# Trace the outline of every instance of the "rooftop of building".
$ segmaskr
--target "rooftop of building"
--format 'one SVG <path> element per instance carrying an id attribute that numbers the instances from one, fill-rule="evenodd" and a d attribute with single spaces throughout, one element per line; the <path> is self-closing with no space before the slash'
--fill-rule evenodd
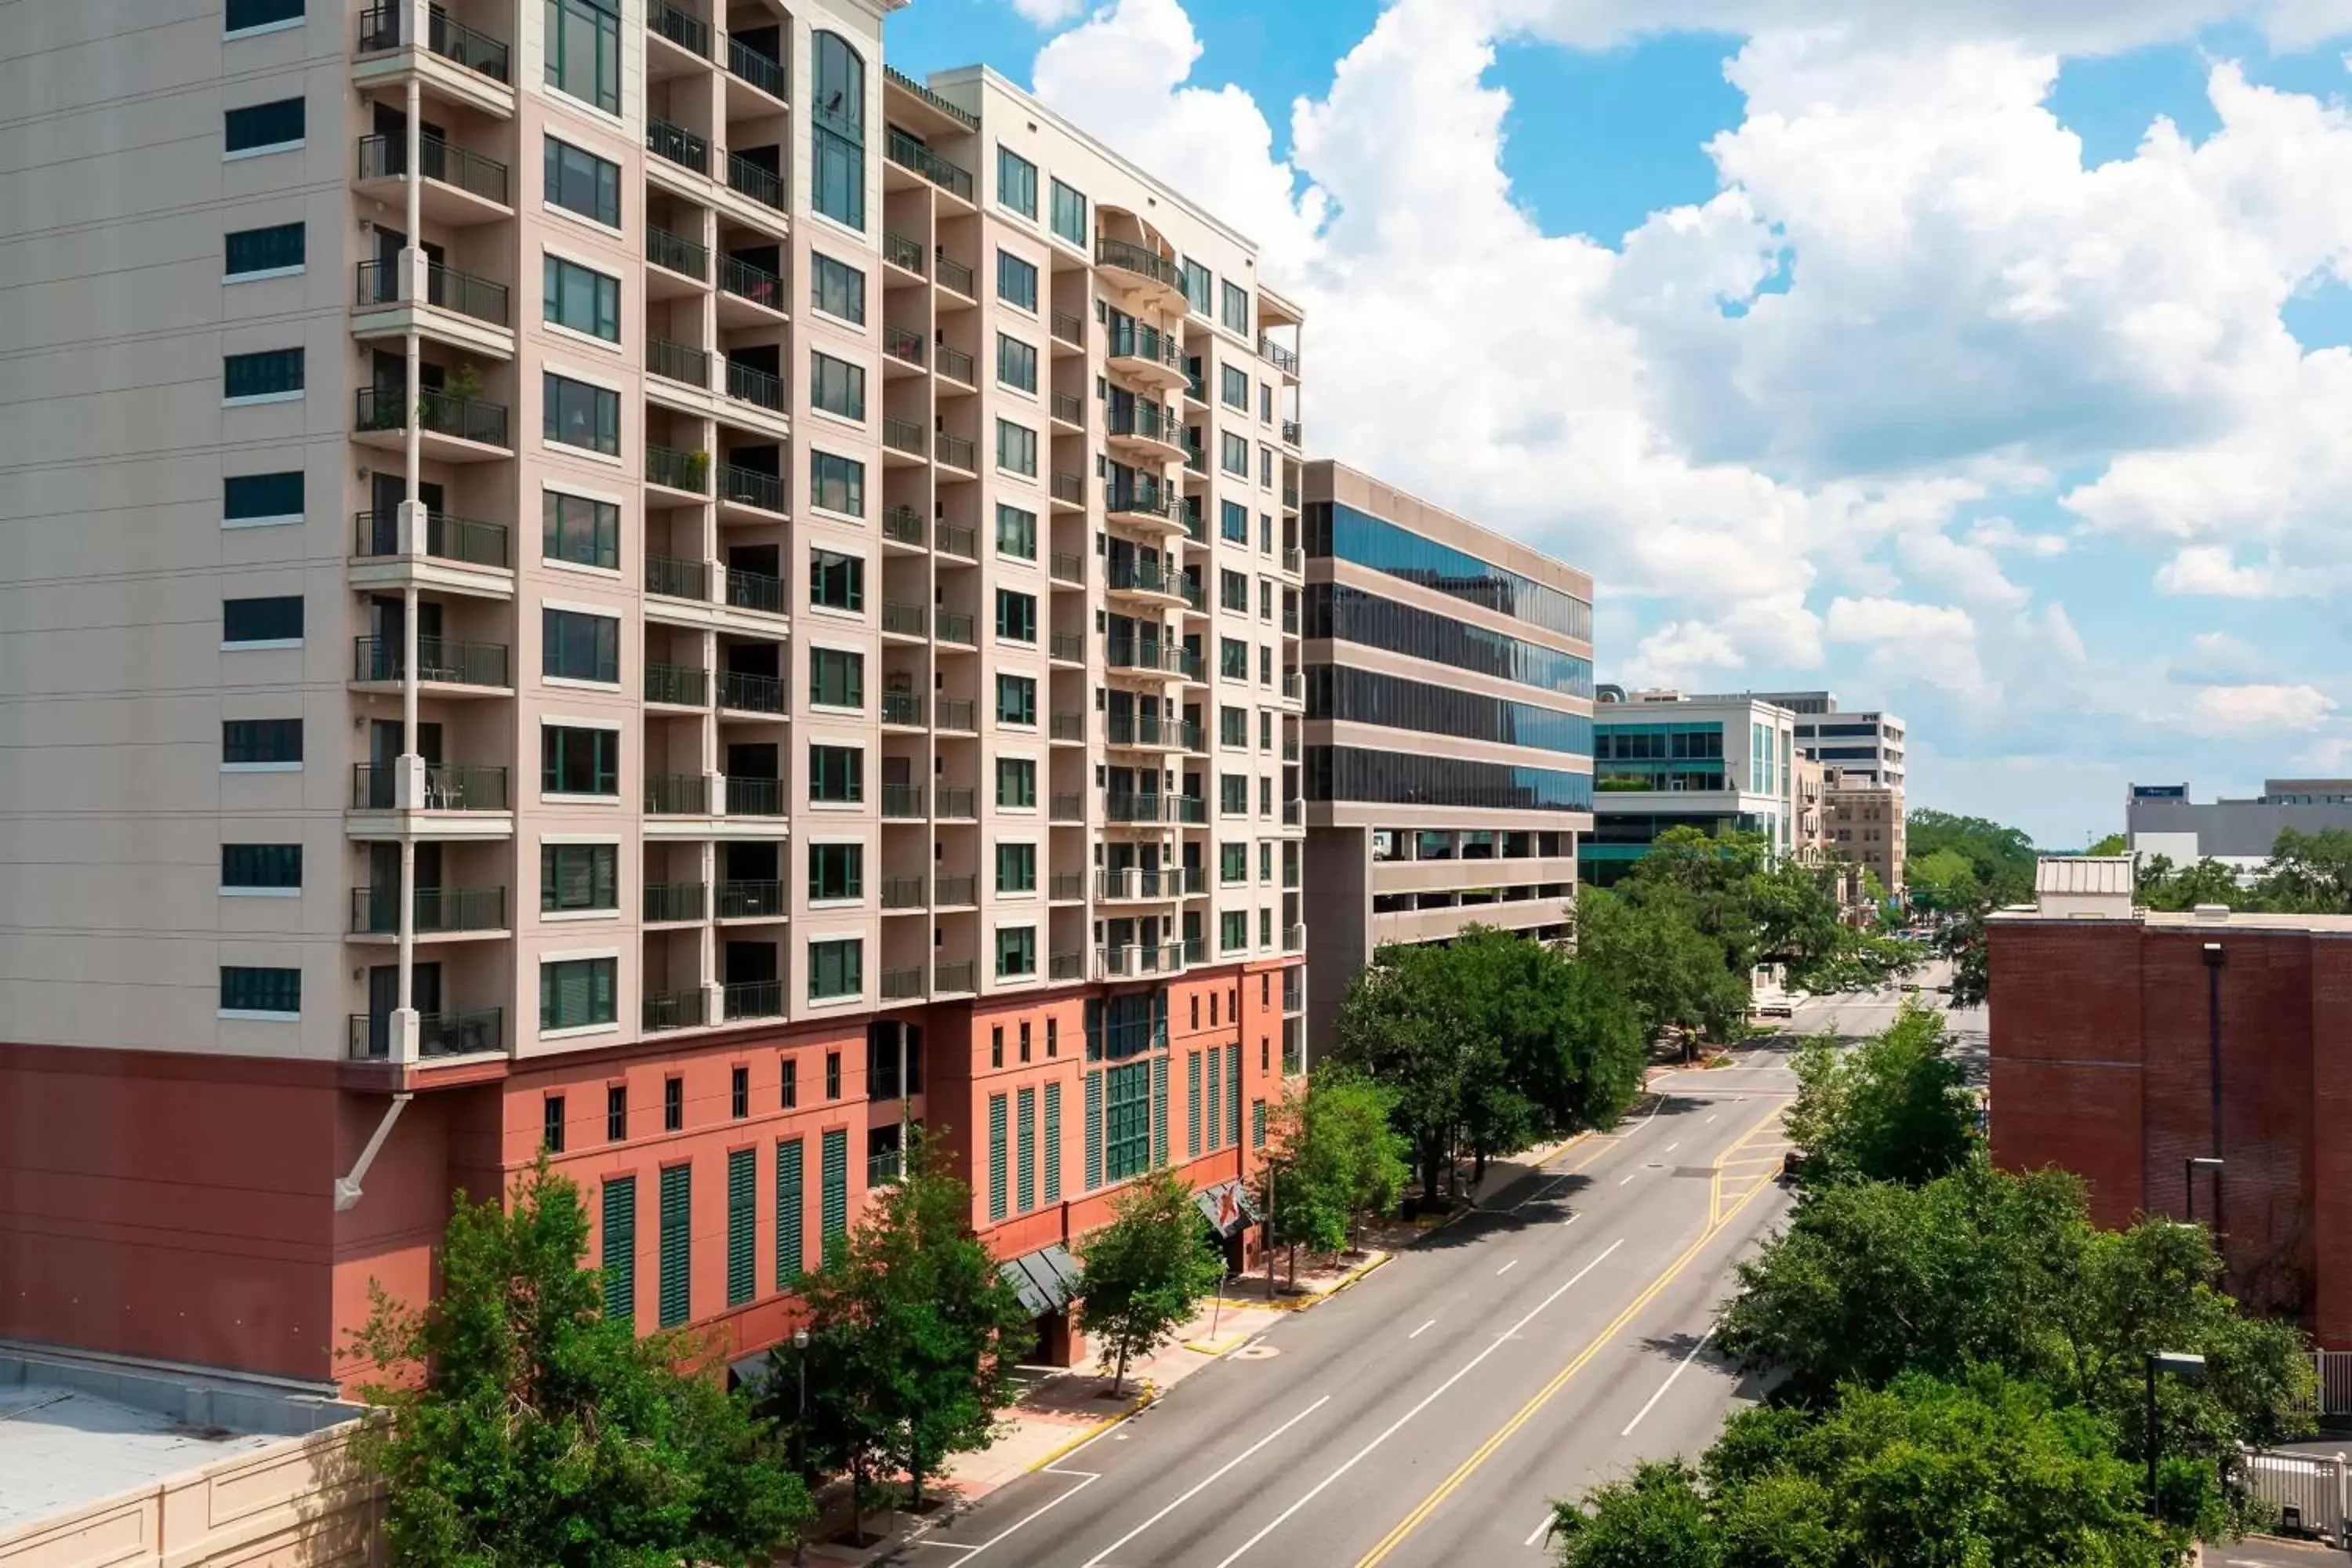
<path id="1" fill-rule="evenodd" d="M 1332 498 L 1391 523 L 1549 586 L 1557 587 L 1589 601 L 1594 589 L 1591 574 L 1549 555 L 1507 534 L 1473 521 L 1454 511 L 1337 459 L 1315 457 L 1305 464 L 1302 494 L 1310 499 Z"/>
<path id="2" fill-rule="evenodd" d="M 1686 694 L 1671 688 L 1630 689 L 1612 683 L 1602 683 L 1595 688 L 1595 722 L 1627 724 L 1650 721 L 1641 710 L 1753 710 L 1766 708 L 1793 719 L 1794 712 L 1759 697 L 1741 694 Z"/>

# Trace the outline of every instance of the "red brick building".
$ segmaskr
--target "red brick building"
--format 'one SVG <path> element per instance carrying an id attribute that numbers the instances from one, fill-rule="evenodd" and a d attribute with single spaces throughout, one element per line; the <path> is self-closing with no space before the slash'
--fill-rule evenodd
<path id="1" fill-rule="evenodd" d="M 2326 1346 L 2352 1349 L 2352 918 L 2155 912 L 2131 908 L 2127 883 L 2120 897 L 2084 898 L 2051 889 L 2046 872 L 2042 908 L 2007 911 L 1989 921 L 1991 1153 L 1999 1165 L 2018 1171 L 2061 1165 L 2084 1176 L 2098 1222 L 2120 1227 L 2145 1213 L 2219 1222 L 2233 1291 L 2254 1306 L 2300 1316 Z"/>

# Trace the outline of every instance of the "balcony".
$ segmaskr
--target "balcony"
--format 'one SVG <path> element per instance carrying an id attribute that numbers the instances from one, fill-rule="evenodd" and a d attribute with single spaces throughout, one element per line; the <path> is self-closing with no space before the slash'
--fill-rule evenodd
<path id="1" fill-rule="evenodd" d="M 648 442 L 646 450 L 646 482 L 701 496 L 709 496 L 709 454 L 698 451 L 688 452 Z"/>
<path id="2" fill-rule="evenodd" d="M 1303 676 L 1297 670 L 1285 672 L 1281 679 L 1280 691 L 1283 698 L 1291 700 L 1303 700 Z"/>
<path id="3" fill-rule="evenodd" d="M 427 264 L 425 305 L 452 311 L 502 329 L 510 327 L 509 292 L 507 286 L 439 264 Z M 401 268 L 397 263 L 374 260 L 357 263 L 355 303 L 362 308 L 385 308 L 404 303 L 400 294 Z"/>
<path id="4" fill-rule="evenodd" d="M 1181 499 L 1161 483 L 1140 477 L 1133 484 L 1108 486 L 1105 500 L 1106 513 L 1109 520 L 1164 533 L 1179 533 L 1186 531 Z"/>
<path id="5" fill-rule="evenodd" d="M 1107 635 L 1105 640 L 1106 665 L 1115 671 L 1139 670 L 1157 674 L 1186 676 L 1198 669 L 1198 657 L 1181 646 L 1122 640 Z"/>
<path id="6" fill-rule="evenodd" d="M 869 1191 L 898 1185 L 905 1174 L 905 1152 L 900 1149 L 887 1149 L 870 1153 L 866 1158 L 866 1184 Z"/>
<path id="7" fill-rule="evenodd" d="M 1284 927 L 1282 945 L 1285 952 L 1303 952 L 1305 942 L 1305 928 L 1303 923 Z"/>
<path id="8" fill-rule="evenodd" d="M 708 917 L 710 905 L 709 884 L 700 881 L 673 883 L 646 882 L 642 889 L 642 919 L 646 923 L 667 923 L 700 921 Z"/>
<path id="9" fill-rule="evenodd" d="M 925 546 L 925 529 L 923 517 L 911 507 L 900 503 L 888 508 L 882 517 L 882 532 L 887 541 L 918 549 Z"/>
<path id="10" fill-rule="evenodd" d="M 886 911 L 919 910 L 927 908 L 927 892 L 924 879 L 920 877 L 885 877 L 880 881 L 880 907 Z"/>
<path id="11" fill-rule="evenodd" d="M 919 139 L 894 125 L 888 128 L 885 153 L 889 161 L 919 174 L 969 204 L 974 200 L 974 182 L 971 173 L 936 153 Z"/>
<path id="12" fill-rule="evenodd" d="M 881 721 L 884 725 L 920 729 L 925 724 L 925 700 L 921 694 L 905 690 L 886 690 L 882 695 Z"/>
<path id="13" fill-rule="evenodd" d="M 725 602 L 733 608 L 779 615 L 784 612 L 783 582 L 779 577 L 741 568 L 730 567 L 725 570 Z"/>
<path id="14" fill-rule="evenodd" d="M 924 274 L 924 251 L 920 242 L 898 233 L 886 231 L 883 237 L 883 253 L 885 261 L 919 277 Z"/>
<path id="15" fill-rule="evenodd" d="M 1184 450 L 1183 427 L 1173 412 L 1156 403 L 1139 400 L 1126 402 L 1116 399 L 1110 401 L 1107 423 L 1108 434 L 1116 441 L 1131 445 L 1141 444 L 1160 452 L 1180 454 Z"/>
<path id="16" fill-rule="evenodd" d="M 503 1052 L 503 1009 L 490 1008 L 469 1011 L 419 1014 L 418 1018 L 418 1053 L 421 1059 L 494 1054 Z M 349 1054 L 351 1060 L 381 1061 L 391 1058 L 392 1022 L 388 1015 L 353 1015 L 349 1017 Z"/>
<path id="17" fill-rule="evenodd" d="M 1055 421 L 1075 426 L 1082 426 L 1085 422 L 1084 403 L 1078 396 L 1055 391 L 1050 394 L 1049 405 L 1051 416 Z"/>
<path id="18" fill-rule="evenodd" d="M 1205 826 L 1208 820 L 1207 810 L 1204 797 L 1189 795 L 1171 796 L 1171 819 L 1184 826 Z"/>
<path id="19" fill-rule="evenodd" d="M 1113 370 L 1138 374 L 1171 389 L 1186 384 L 1190 377 L 1184 368 L 1181 347 L 1174 337 L 1144 323 L 1122 322 L 1112 326 L 1106 349 Z"/>
<path id="20" fill-rule="evenodd" d="M 428 763 L 424 769 L 424 794 L 420 809 L 435 811 L 508 812 L 510 808 L 506 767 Z M 389 811 L 395 808 L 395 763 L 354 763 L 351 807 L 355 810 Z"/>
<path id="21" fill-rule="evenodd" d="M 707 992 L 698 985 L 692 988 L 661 993 L 647 993 L 641 1000 L 642 1032 L 651 1034 L 704 1026 L 709 1022 Z"/>
<path id="22" fill-rule="evenodd" d="M 723 988 L 723 1017 L 727 1020 L 781 1018 L 783 1015 L 782 987 L 780 980 L 763 980 L 726 984 Z"/>
<path id="23" fill-rule="evenodd" d="M 428 13 L 425 46 L 429 53 L 503 84 L 510 83 L 509 46 L 457 22 L 436 9 Z M 361 13 L 357 52 L 362 56 L 398 49 L 407 45 L 411 8 L 405 5 L 383 5 L 367 8 Z"/>
<path id="24" fill-rule="evenodd" d="M 886 448 L 919 456 L 925 451 L 925 431 L 919 422 L 886 416 L 883 421 L 882 442 Z"/>
<path id="25" fill-rule="evenodd" d="M 1052 552 L 1049 560 L 1049 575 L 1055 583 L 1083 586 L 1085 580 L 1085 557 L 1077 552 Z"/>
<path id="26" fill-rule="evenodd" d="M 974 617 L 967 613 L 941 609 L 937 615 L 937 638 L 940 643 L 976 647 Z"/>
<path id="27" fill-rule="evenodd" d="M 709 776 L 704 774 L 650 774 L 646 775 L 646 813 L 654 816 L 709 816 L 710 812 Z"/>
<path id="28" fill-rule="evenodd" d="M 649 226 L 646 231 L 646 258 L 651 264 L 691 279 L 699 283 L 709 282 L 709 252 L 707 247 L 665 229 Z"/>
<path id="29" fill-rule="evenodd" d="M 787 296 L 780 275 L 738 258 L 721 256 L 719 266 L 718 285 L 723 296 L 745 300 L 767 311 L 785 314 Z M 722 298 L 721 321 L 729 319 Z"/>
<path id="30" fill-rule="evenodd" d="M 1107 793 L 1104 798 L 1106 821 L 1115 824 L 1156 824 L 1163 820 L 1162 796 L 1155 793 Z"/>
<path id="31" fill-rule="evenodd" d="M 936 816 L 947 820 L 977 820 L 977 792 L 973 787 L 940 785 L 936 792 Z"/>
<path id="32" fill-rule="evenodd" d="M 947 379 L 969 387 L 976 385 L 974 360 L 971 354 L 942 342 L 936 346 L 935 360 L 938 372 Z"/>
<path id="33" fill-rule="evenodd" d="M 886 600 L 882 606 L 881 631 L 886 636 L 919 639 L 927 637 L 928 616 L 924 606 L 917 604 Z"/>
<path id="34" fill-rule="evenodd" d="M 725 780 L 725 815 L 766 817 L 782 816 L 785 813 L 785 791 L 781 779 L 742 775 L 728 775 Z"/>
<path id="35" fill-rule="evenodd" d="M 937 728 L 946 731 L 971 733 L 977 732 L 977 706 L 974 700 L 942 696 L 936 699 Z"/>
<path id="36" fill-rule="evenodd" d="M 924 785 L 913 784 L 885 783 L 881 786 L 880 815 L 884 819 L 918 820 L 924 818 Z"/>
<path id="37" fill-rule="evenodd" d="M 1183 293 L 1183 273 L 1180 264 L 1138 244 L 1119 239 L 1106 237 L 1097 239 L 1096 259 L 1098 266 L 1118 269 L 1181 298 Z"/>
<path id="38" fill-rule="evenodd" d="M 419 936 L 497 931 L 508 929 L 506 889 L 499 887 L 478 888 L 418 887 L 414 889 L 412 928 Z M 397 935 L 399 920 L 397 888 L 357 887 L 352 889 L 352 934 L 370 936 Z"/>
<path id="39" fill-rule="evenodd" d="M 1085 320 L 1083 316 L 1056 309 L 1051 312 L 1049 328 L 1052 338 L 1056 342 L 1075 347 L 1082 347 L 1085 340 Z"/>
<path id="40" fill-rule="evenodd" d="M 1185 949 L 1181 942 L 1161 944 L 1132 944 L 1098 947 L 1097 951 L 1097 977 L 1106 979 L 1178 971 L 1183 967 Z"/>
<path id="41" fill-rule="evenodd" d="M 741 155 L 730 153 L 728 157 L 726 182 L 730 188 L 763 206 L 781 212 L 785 210 L 784 192 L 781 177 Z"/>
<path id="42" fill-rule="evenodd" d="M 923 970 L 919 965 L 883 969 L 880 977 L 880 999 L 886 1003 L 921 1000 L 925 994 Z"/>
<path id="43" fill-rule="evenodd" d="M 1086 500 L 1086 486 L 1084 475 L 1078 471 L 1056 469 L 1050 475 L 1050 494 L 1055 502 L 1075 507 L 1084 507 Z"/>
<path id="44" fill-rule="evenodd" d="M 648 661 L 644 671 L 644 700 L 646 703 L 700 709 L 709 706 L 709 672 L 701 668 Z"/>
<path id="45" fill-rule="evenodd" d="M 776 678 L 752 672 L 727 670 L 719 672 L 718 686 L 719 708 L 727 710 L 782 716 L 786 711 L 783 682 Z"/>
<path id="46" fill-rule="evenodd" d="M 1292 798 L 1283 802 L 1282 821 L 1285 826 L 1295 826 L 1303 825 L 1303 799 Z"/>
<path id="47" fill-rule="evenodd" d="M 645 590 L 648 595 L 701 603 L 709 601 L 709 563 L 650 554 L 646 558 Z"/>
<path id="48" fill-rule="evenodd" d="M 1281 614 L 1281 626 L 1285 636 L 1296 637 L 1300 634 L 1301 624 L 1299 611 L 1295 607 L 1285 607 Z"/>
<path id="49" fill-rule="evenodd" d="M 1300 741 L 1294 735 L 1284 738 L 1282 749 L 1282 758 L 1286 763 L 1297 763 L 1300 759 Z"/>
<path id="50" fill-rule="evenodd" d="M 1056 792 L 1049 797 L 1049 820 L 1055 824 L 1082 824 L 1085 820 L 1082 794 L 1076 792 Z"/>
<path id="51" fill-rule="evenodd" d="M 719 920 L 771 920 L 782 918 L 786 912 L 782 882 L 772 879 L 730 879 L 721 881 L 717 885 L 714 909 Z"/>
<path id="52" fill-rule="evenodd" d="M 708 391 L 710 384 L 709 367 L 710 356 L 707 352 L 663 337 L 650 336 L 645 342 L 646 369 L 650 375 Z"/>
<path id="53" fill-rule="evenodd" d="M 976 964 L 970 961 L 953 962 L 940 961 L 934 963 L 934 994 L 957 994 L 972 992 L 975 987 Z"/>
<path id="54" fill-rule="evenodd" d="M 1177 897 L 1179 879 L 1174 869 L 1164 872 L 1160 868 L 1129 867 L 1104 869 L 1097 874 L 1097 898 L 1104 901 L 1158 901 Z"/>
<path id="55" fill-rule="evenodd" d="M 1283 504 L 1286 509 L 1295 510 L 1300 507 L 1300 493 L 1298 486 L 1294 483 L 1286 483 L 1282 489 Z"/>
<path id="56" fill-rule="evenodd" d="M 976 472 L 976 447 L 972 441 L 941 432 L 937 438 L 937 459 L 940 466 L 958 468 L 968 472 Z"/>
<path id="57" fill-rule="evenodd" d="M 780 100 L 786 97 L 785 73 L 782 61 L 753 48 L 730 34 L 728 39 L 727 67 L 730 74 Z"/>
<path id="58" fill-rule="evenodd" d="M 709 144 L 706 139 L 670 122 L 656 119 L 647 119 L 646 149 L 658 157 L 707 177 L 709 174 L 710 159 Z"/>
<path id="59" fill-rule="evenodd" d="M 1053 742 L 1084 743 L 1086 737 L 1085 715 L 1079 710 L 1055 711 L 1050 715 L 1049 735 Z"/>
<path id="60" fill-rule="evenodd" d="M 1301 426 L 1299 421 L 1286 419 L 1281 422 L 1282 441 L 1287 446 L 1297 447 L 1302 446 Z"/>
<path id="61" fill-rule="evenodd" d="M 975 274 L 971 268 L 948 257 L 942 246 L 935 250 L 935 265 L 939 282 L 941 288 L 969 299 L 976 299 Z"/>
<path id="62" fill-rule="evenodd" d="M 502 524 L 428 512 L 423 554 L 431 559 L 495 569 L 509 569 L 509 529 Z M 362 557 L 387 557 L 399 555 L 398 512 L 392 510 L 371 510 L 356 513 L 354 554 Z"/>
<path id="63" fill-rule="evenodd" d="M 1184 749 L 1187 737 L 1197 733 L 1197 726 L 1172 720 L 1163 721 L 1158 713 L 1126 713 L 1112 711 L 1106 714 L 1107 743 L 1114 747 L 1132 749 Z"/>
<path id="64" fill-rule="evenodd" d="M 1258 342 L 1258 352 L 1261 357 L 1286 375 L 1296 377 L 1299 373 L 1299 361 L 1297 353 L 1276 343 L 1268 336 L 1261 333 Z"/>
<path id="65" fill-rule="evenodd" d="M 783 483 L 779 476 L 733 464 L 719 464 L 718 469 L 719 482 L 718 498 L 722 503 L 751 509 L 781 516 L 787 512 Z"/>
<path id="66" fill-rule="evenodd" d="M 507 164 L 433 136 L 418 136 L 418 164 L 425 188 L 419 200 L 425 216 L 459 226 L 511 216 L 509 171 Z M 361 185 L 407 178 L 405 141 L 380 135 L 358 138 L 356 176 Z"/>
<path id="67" fill-rule="evenodd" d="M 1076 902 L 1084 900 L 1086 878 L 1081 872 L 1057 873 L 1051 875 L 1048 886 L 1049 902 Z"/>
<path id="68" fill-rule="evenodd" d="M 1295 1016 L 1304 1012 L 1304 997 L 1303 971 L 1294 967 L 1284 971 L 1283 981 L 1282 1006 L 1285 1016 Z"/>
<path id="69" fill-rule="evenodd" d="M 426 455 L 446 461 L 481 460 L 509 456 L 509 409 L 501 405 L 427 389 L 419 394 L 415 411 Z M 408 427 L 409 411 L 403 388 L 368 386 L 355 391 L 354 434 L 372 446 L 394 447 Z"/>
<path id="70" fill-rule="evenodd" d="M 943 909 L 969 907 L 976 904 L 978 886 L 975 874 L 954 875 L 939 875 L 934 878 L 934 907 Z"/>
<path id="71" fill-rule="evenodd" d="M 1114 595 L 1177 602 L 1182 598 L 1181 579 L 1151 558 L 1112 559 L 1108 571 L 1108 587 Z"/>
<path id="72" fill-rule="evenodd" d="M 510 689 L 509 649 L 506 645 L 464 641 L 436 637 L 417 637 L 417 681 L 425 684 L 501 690 Z M 394 684 L 406 679 L 402 638 L 362 635 L 354 639 L 353 682 Z"/>
<path id="73" fill-rule="evenodd" d="M 659 0 L 652 0 L 647 10 L 647 26 L 650 30 L 698 58 L 707 60 L 712 57 L 711 29 L 709 24 Z"/>
<path id="74" fill-rule="evenodd" d="M 1186 897 L 1202 895 L 1208 890 L 1204 868 L 1198 865 L 1189 865 L 1181 868 L 1182 884 L 1181 890 Z"/>
<path id="75" fill-rule="evenodd" d="M 1048 655 L 1051 661 L 1062 663 L 1083 664 L 1086 659 L 1085 637 L 1080 633 L 1052 632 L 1048 638 Z"/>
<path id="76" fill-rule="evenodd" d="M 1048 965 L 1048 978 L 1053 981 L 1076 981 L 1083 978 L 1083 953 L 1081 950 L 1055 951 L 1050 954 Z"/>

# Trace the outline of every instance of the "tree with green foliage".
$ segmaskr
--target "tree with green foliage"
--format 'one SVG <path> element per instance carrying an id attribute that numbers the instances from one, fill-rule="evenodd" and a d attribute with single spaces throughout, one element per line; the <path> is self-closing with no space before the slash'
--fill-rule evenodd
<path id="1" fill-rule="evenodd" d="M 1139 1178 L 1114 1198 L 1111 1220 L 1078 1243 L 1083 1273 L 1078 1327 L 1097 1341 L 1098 1362 L 1113 1372 L 1113 1394 L 1121 1391 L 1128 1365 L 1165 1345 L 1222 1282 L 1225 1263 L 1208 1242 L 1207 1228 L 1191 1189 L 1170 1171 L 1161 1168 Z"/>
<path id="2" fill-rule="evenodd" d="M 1820 1036 L 1802 1046 L 1793 1065 L 1801 1088 L 1785 1121 L 1790 1138 L 1804 1154 L 1804 1177 L 1810 1186 L 1856 1181 L 1892 1181 L 1916 1186 L 1958 1168 L 1976 1144 L 1974 1100 L 1966 1087 L 1961 1067 L 1950 1058 L 1951 1037 L 1937 1013 L 1907 1002 L 1889 1028 L 1850 1050 L 1841 1050 L 1833 1036 Z"/>
<path id="3" fill-rule="evenodd" d="M 1297 1252 L 1335 1253 L 1349 1245 L 1356 1226 L 1369 1216 L 1395 1205 L 1407 1176 L 1404 1139 L 1391 1126 L 1394 1095 L 1342 1060 L 1319 1063 L 1302 1091 L 1294 1092 L 1274 1108 L 1267 1161 L 1259 1176 L 1260 1207 L 1269 1214 L 1269 1244 L 1287 1248 L 1294 1280 Z"/>
<path id="4" fill-rule="evenodd" d="M 2263 908 L 2294 913 L 2352 913 L 2352 830 L 2332 827 L 2307 834 L 2289 827 L 2279 832 L 2256 889 Z"/>
<path id="5" fill-rule="evenodd" d="M 2124 833 L 2111 833 L 2093 843 L 2085 849 L 2084 854 L 2091 857 L 2118 857 L 2128 853 L 2128 840 Z"/>
<path id="6" fill-rule="evenodd" d="M 1973 862 L 1956 849 L 1946 846 L 1924 856 L 1914 856 L 1906 861 L 1906 876 L 1907 890 L 1916 908 L 1946 913 L 1965 910 L 1982 895 Z"/>
<path id="7" fill-rule="evenodd" d="M 1723 944 L 1700 930 L 1691 900 L 1656 893 L 1635 899 L 1612 890 L 1585 886 L 1577 896 L 1578 957 L 1612 983 L 1633 1004 L 1644 1041 L 1672 1030 L 1686 1037 L 1732 1038 L 1743 1021 L 1751 997 L 1747 974 L 1731 969 Z"/>
<path id="8" fill-rule="evenodd" d="M 1018 1394 L 1011 1375 L 1032 1316 L 971 1226 L 972 1196 L 967 1184 L 938 1169 L 928 1136 L 911 1125 L 906 1129 L 907 1165 L 899 1182 L 872 1190 L 865 1211 L 833 1256 L 798 1288 L 808 1315 L 806 1454 L 814 1464 L 851 1477 L 853 1512 L 862 1520 L 868 1479 L 903 1472 L 918 1506 L 924 1483 L 953 1454 L 983 1449 L 995 1436 L 999 1413 Z M 799 1353 L 781 1345 L 771 1354 L 769 1384 L 778 1415 L 795 1420 Z"/>
<path id="9" fill-rule="evenodd" d="M 509 1205 L 457 1196 L 437 1259 L 441 1293 L 422 1309 L 400 1304 L 372 1285 L 372 1313 L 352 1351 L 389 1377 L 361 1391 L 390 1420 L 361 1424 L 357 1454 L 386 1484 L 384 1523 L 394 1563 L 407 1568 L 673 1568 L 680 1563 L 767 1564 L 814 1515 L 806 1488 L 780 1463 L 773 1431 L 722 1387 L 695 1343 L 672 1333 L 638 1338 L 628 1322 L 605 1319 L 597 1273 L 581 1267 L 590 1230 L 577 1188 L 541 1162 L 518 1184 Z"/>
<path id="10" fill-rule="evenodd" d="M 2185 867 L 2176 867 L 2167 856 L 2152 855 L 2137 866 L 2135 882 L 2135 902 L 2151 910 L 2177 912 L 2209 905 L 2247 910 L 2271 907 L 2260 882 L 2252 888 L 2241 881 L 2236 870 L 2210 857 Z"/>

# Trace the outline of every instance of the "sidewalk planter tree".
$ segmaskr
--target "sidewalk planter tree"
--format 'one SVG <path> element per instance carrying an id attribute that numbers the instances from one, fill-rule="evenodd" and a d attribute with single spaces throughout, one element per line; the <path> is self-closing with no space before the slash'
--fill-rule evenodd
<path id="1" fill-rule="evenodd" d="M 602 1568 L 611 1565 L 768 1563 L 812 1515 L 806 1489 L 780 1465 L 772 1429 L 694 1362 L 698 1346 L 675 1333 L 638 1338 L 630 1324 L 605 1320 L 597 1274 L 580 1266 L 590 1235 L 577 1189 L 541 1162 L 518 1186 L 510 1206 L 457 1196 L 438 1260 L 443 1289 L 428 1306 L 410 1309 L 372 1286 L 373 1313 L 352 1351 L 387 1375 L 361 1392 L 390 1413 L 388 1422 L 363 1424 L 357 1454 L 386 1483 L 385 1524 L 393 1562 L 408 1568 Z"/>
<path id="2" fill-rule="evenodd" d="M 1286 1247 L 1294 1284 L 1297 1250 L 1303 1247 L 1311 1254 L 1338 1252 L 1350 1244 L 1356 1228 L 1366 1217 L 1393 1208 L 1406 1180 L 1405 1142 L 1390 1123 L 1395 1096 L 1341 1061 L 1318 1065 L 1304 1089 L 1284 1100 L 1274 1114 L 1268 1162 L 1259 1179 L 1260 1205 L 1270 1217 L 1269 1245 Z"/>
<path id="3" fill-rule="evenodd" d="M 1082 1269 L 1079 1328 L 1097 1342 L 1099 1362 L 1113 1372 L 1112 1393 L 1121 1393 L 1128 1366 L 1168 1343 L 1223 1279 L 1224 1263 L 1209 1246 L 1204 1223 L 1190 1189 L 1170 1171 L 1158 1170 L 1139 1178 L 1114 1199 L 1112 1219 L 1079 1243 Z"/>

